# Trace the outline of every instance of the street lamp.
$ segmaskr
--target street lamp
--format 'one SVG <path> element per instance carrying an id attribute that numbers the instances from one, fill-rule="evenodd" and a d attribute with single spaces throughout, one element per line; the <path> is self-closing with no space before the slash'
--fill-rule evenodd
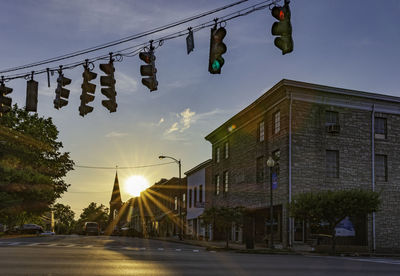
<path id="1" fill-rule="evenodd" d="M 179 208 L 180 226 L 180 230 L 179 239 L 182 240 L 183 240 L 183 227 L 182 210 L 182 203 L 180 195 L 178 196 L 179 200 Z M 181 187 L 181 162 L 180 158 L 179 160 L 175 158 L 168 156 L 161 155 L 160 157 L 159 155 L 159 159 L 163 159 L 168 158 L 173 160 L 178 164 L 179 170 L 179 187 Z"/>
<path id="2" fill-rule="evenodd" d="M 274 167 L 275 163 L 275 162 L 271 156 L 270 156 L 267 161 L 267 166 L 269 167 L 270 171 L 270 248 L 272 249 L 274 248 L 273 243 L 273 194 L 272 190 L 273 186 L 272 181 L 272 168 Z"/>

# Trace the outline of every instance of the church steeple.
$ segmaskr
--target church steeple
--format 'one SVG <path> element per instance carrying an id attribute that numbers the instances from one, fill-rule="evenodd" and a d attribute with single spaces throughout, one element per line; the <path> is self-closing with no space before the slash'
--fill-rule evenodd
<path id="1" fill-rule="evenodd" d="M 117 172 L 116 172 L 114 184 L 112 193 L 110 203 L 110 207 L 112 207 L 114 205 L 122 205 L 122 203 L 120 191 L 118 177 Z"/>

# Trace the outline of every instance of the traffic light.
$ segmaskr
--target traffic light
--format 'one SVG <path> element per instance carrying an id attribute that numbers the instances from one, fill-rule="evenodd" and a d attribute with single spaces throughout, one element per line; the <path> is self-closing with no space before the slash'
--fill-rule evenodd
<path id="1" fill-rule="evenodd" d="M 272 35 L 276 35 L 280 37 L 275 38 L 274 42 L 275 46 L 282 50 L 282 55 L 292 52 L 293 50 L 292 28 L 290 20 L 291 16 L 289 5 L 289 3 L 285 1 L 284 7 L 276 6 L 272 8 L 271 12 L 274 18 L 280 21 L 273 23 L 271 31 Z"/>
<path id="2" fill-rule="evenodd" d="M 26 111 L 37 112 L 38 94 L 38 82 L 32 79 L 27 81 L 26 100 L 26 104 L 25 109 Z"/>
<path id="3" fill-rule="evenodd" d="M 157 69 L 155 67 L 155 60 L 156 58 L 154 54 L 153 48 L 154 47 L 150 46 L 150 51 L 148 52 L 140 52 L 138 57 L 148 65 L 141 65 L 140 70 L 141 75 L 144 76 L 148 76 L 148 78 L 142 78 L 142 84 L 146 86 L 146 87 L 150 89 L 150 92 L 155 91 L 157 90 L 158 82 L 156 78 Z"/>
<path id="4" fill-rule="evenodd" d="M 226 46 L 223 42 L 223 40 L 226 35 L 226 30 L 223 26 L 217 29 L 215 25 L 211 30 L 210 42 L 209 63 L 209 67 L 208 71 L 212 74 L 219 74 L 221 73 L 221 69 L 224 64 L 224 59 L 222 58 L 222 54 L 223 54 L 227 51 L 227 47 Z"/>
<path id="5" fill-rule="evenodd" d="M 6 97 L 5 95 L 10 94 L 13 90 L 14 89 L 5 86 L 4 81 L 1 81 L 0 84 L 0 116 L 10 111 L 11 109 L 12 100 L 10 97 Z"/>
<path id="6" fill-rule="evenodd" d="M 117 107 L 116 98 L 115 84 L 116 82 L 114 76 L 115 69 L 113 64 L 113 60 L 110 56 L 110 60 L 109 63 L 105 64 L 100 64 L 100 70 L 101 70 L 107 75 L 105 76 L 101 76 L 100 78 L 100 82 L 101 86 L 105 86 L 107 88 L 101 88 L 101 93 L 106 96 L 109 100 L 104 100 L 102 101 L 102 105 L 107 108 L 110 112 L 110 113 L 115 112 Z"/>
<path id="7" fill-rule="evenodd" d="M 79 112 L 80 116 L 84 117 L 87 114 L 93 111 L 93 107 L 87 105 L 88 103 L 93 101 L 95 97 L 94 95 L 96 87 L 96 85 L 92 83 L 89 82 L 93 80 L 97 77 L 97 74 L 93 72 L 90 71 L 87 65 L 84 66 L 84 71 L 82 75 L 83 79 L 83 82 L 81 86 L 82 90 L 82 93 L 80 97 L 81 101 L 81 104 L 79 108 Z"/>
<path id="8" fill-rule="evenodd" d="M 71 84 L 71 79 L 64 77 L 64 76 L 61 70 L 59 70 L 59 76 L 57 79 L 57 83 L 58 83 L 57 87 L 55 91 L 56 93 L 56 97 L 53 103 L 54 103 L 54 108 L 59 109 L 68 104 L 68 98 L 70 93 L 69 89 L 64 88 L 64 86 Z"/>

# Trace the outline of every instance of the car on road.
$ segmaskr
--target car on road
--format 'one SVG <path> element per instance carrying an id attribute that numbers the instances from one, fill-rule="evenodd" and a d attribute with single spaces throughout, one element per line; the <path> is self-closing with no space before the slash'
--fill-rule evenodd
<path id="1" fill-rule="evenodd" d="M 98 235 L 100 234 L 100 230 L 99 226 L 97 222 L 85 222 L 83 230 L 83 234 L 85 235 L 89 235 L 93 234 L 94 235 Z"/>
<path id="2" fill-rule="evenodd" d="M 36 224 L 25 224 L 21 227 L 19 228 L 20 232 L 24 234 L 39 234 L 43 232 L 43 228 L 40 226 Z"/>

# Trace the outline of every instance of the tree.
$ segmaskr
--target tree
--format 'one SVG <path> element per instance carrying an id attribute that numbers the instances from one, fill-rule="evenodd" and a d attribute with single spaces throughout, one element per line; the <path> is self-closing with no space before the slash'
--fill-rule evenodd
<path id="1" fill-rule="evenodd" d="M 217 230 L 225 233 L 226 244 L 226 248 L 229 248 L 229 234 L 231 230 L 232 224 L 235 223 L 235 225 L 239 226 L 243 224 L 243 219 L 244 207 L 226 207 L 223 206 L 219 207 L 213 207 L 205 210 L 202 215 L 202 218 L 206 224 L 211 224 Z"/>
<path id="2" fill-rule="evenodd" d="M 49 210 L 49 206 L 66 191 L 69 185 L 63 181 L 63 177 L 72 169 L 74 164 L 67 152 L 61 153 L 62 143 L 57 140 L 59 133 L 51 118 L 47 118 L 40 117 L 36 114 L 30 114 L 14 105 L 11 111 L 0 117 L 0 217 L 11 219 L 17 215 L 25 212 L 28 215 L 38 215 Z"/>
<path id="3" fill-rule="evenodd" d="M 72 208 L 68 205 L 64 205 L 60 203 L 56 203 L 53 207 L 55 223 L 56 232 L 59 233 L 66 234 L 70 234 L 75 224 L 75 222 L 74 218 L 75 214 L 71 209 Z"/>
<path id="4" fill-rule="evenodd" d="M 355 189 L 350 190 L 328 191 L 311 192 L 299 194 L 295 196 L 289 206 L 290 215 L 296 219 L 307 221 L 311 223 L 316 223 L 327 222 L 331 233 L 332 249 L 332 253 L 336 254 L 336 232 L 335 228 L 337 224 L 347 217 L 361 217 L 377 211 L 380 204 L 380 194 L 371 190 Z"/>
<path id="5" fill-rule="evenodd" d="M 101 229 L 103 229 L 107 226 L 109 209 L 102 204 L 101 203 L 98 207 L 95 202 L 91 202 L 88 206 L 82 210 L 83 212 L 81 213 L 79 221 L 81 226 L 82 226 L 84 222 L 97 222 L 99 225 Z"/>

